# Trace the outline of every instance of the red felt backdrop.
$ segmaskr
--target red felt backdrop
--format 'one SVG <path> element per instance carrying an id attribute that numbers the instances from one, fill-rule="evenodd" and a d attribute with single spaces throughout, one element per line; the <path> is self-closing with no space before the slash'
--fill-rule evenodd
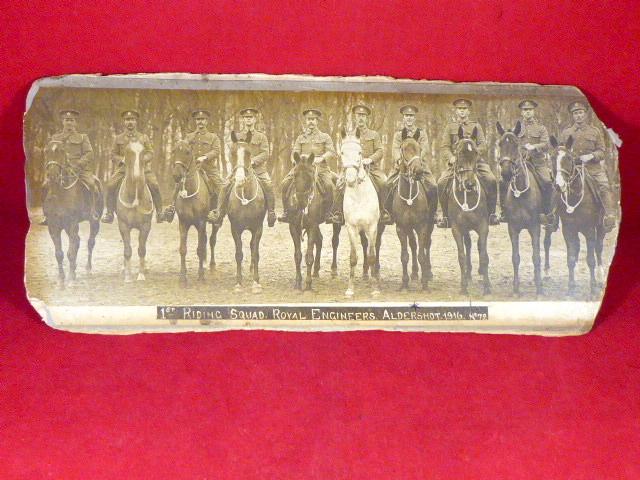
<path id="1" fill-rule="evenodd" d="M 640 292 L 636 267 L 640 180 L 636 172 L 640 151 L 640 90 L 638 86 L 640 11 L 637 1 L 430 1 L 272 2 L 267 7 L 257 0 L 236 2 L 57 2 L 33 0 L 7 2 L 0 11 L 0 118 L 2 266 L 0 308 L 0 478 L 217 478 L 356 478 L 535 478 L 581 479 L 640 478 L 640 343 L 637 316 Z M 22 284 L 23 242 L 27 226 L 24 202 L 21 114 L 29 84 L 39 77 L 71 73 L 124 73 L 165 71 L 225 73 L 309 73 L 321 75 L 383 74 L 400 77 L 476 81 L 485 80 L 577 85 L 588 95 L 597 112 L 626 141 L 621 153 L 624 223 L 604 305 L 594 332 L 582 337 L 554 339 L 502 336 L 378 333 L 280 333 L 246 332 L 116 337 L 78 335 L 55 331 L 42 324 L 27 302 Z"/>

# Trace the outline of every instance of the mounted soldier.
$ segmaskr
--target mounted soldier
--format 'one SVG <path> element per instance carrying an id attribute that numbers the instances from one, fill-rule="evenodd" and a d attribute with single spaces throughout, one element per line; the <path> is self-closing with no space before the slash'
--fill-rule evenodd
<path id="1" fill-rule="evenodd" d="M 611 190 L 606 172 L 602 164 L 605 158 L 605 147 L 602 132 L 597 128 L 588 123 L 587 118 L 588 107 L 582 102 L 578 101 L 570 104 L 568 109 L 572 116 L 574 124 L 562 131 L 561 136 L 561 143 L 565 145 L 569 137 L 573 138 L 572 152 L 585 166 L 586 170 L 596 183 L 604 211 L 603 226 L 605 231 L 609 233 L 616 225 L 616 214 L 614 205 L 611 195 Z"/>
<path id="2" fill-rule="evenodd" d="M 188 147 L 192 157 L 192 161 L 196 162 L 206 177 L 206 183 L 210 193 L 209 216 L 214 213 L 215 206 L 224 182 L 220 174 L 219 165 L 219 161 L 221 153 L 221 143 L 219 138 L 216 134 L 209 131 L 208 127 L 211 115 L 209 111 L 205 109 L 195 109 L 191 115 L 195 122 L 196 130 L 187 134 L 182 141 Z M 166 210 L 166 218 L 170 223 L 173 219 L 175 214 L 175 203 L 180 187 L 179 183 L 176 183 L 172 195 L 171 203 Z"/>
<path id="3" fill-rule="evenodd" d="M 407 138 L 412 138 L 416 140 L 420 148 L 419 157 L 420 163 L 419 168 L 421 181 L 430 202 L 437 205 L 437 188 L 435 180 L 430 168 L 428 160 L 429 150 L 429 144 L 426 132 L 416 126 L 416 115 L 419 111 L 417 107 L 412 105 L 406 105 L 400 108 L 400 112 L 402 115 L 402 128 L 394 133 L 392 148 L 392 155 L 394 163 L 393 169 L 388 179 L 387 186 L 387 192 L 385 203 L 385 212 L 392 211 L 393 195 L 390 194 L 397 185 L 400 172 L 400 164 L 403 160 L 402 145 Z M 389 215 L 386 224 L 390 224 L 394 222 Z"/>
<path id="4" fill-rule="evenodd" d="M 271 178 L 267 170 L 267 163 L 269 159 L 269 144 L 267 136 L 255 128 L 257 116 L 260 112 L 255 108 L 246 108 L 238 112 L 243 121 L 243 127 L 241 131 L 236 133 L 236 142 L 246 142 L 251 157 L 251 166 L 264 193 L 267 212 L 267 220 L 269 227 L 273 227 L 276 221 L 275 204 L 275 196 L 272 183 Z M 216 225 L 220 226 L 227 212 L 228 202 L 234 183 L 230 177 L 224 184 L 220 198 L 218 209 L 208 219 Z"/>
<path id="5" fill-rule="evenodd" d="M 314 155 L 313 163 L 315 168 L 316 176 L 325 207 L 327 208 L 326 221 L 332 222 L 330 208 L 333 200 L 334 176 L 328 165 L 328 161 L 336 157 L 336 151 L 331 137 L 318 129 L 318 122 L 323 113 L 317 109 L 307 109 L 302 112 L 305 126 L 304 132 L 297 137 L 294 144 L 291 158 L 293 163 L 296 153 L 304 159 L 309 158 L 310 154 Z M 290 214 L 286 207 L 294 177 L 294 168 L 292 168 L 281 182 L 281 188 L 284 211 L 282 216 L 277 219 L 285 224 L 290 222 Z"/>
<path id="6" fill-rule="evenodd" d="M 442 158 L 448 165 L 438 181 L 438 191 L 439 199 L 442 210 L 442 217 L 438 224 L 438 228 L 449 228 L 448 213 L 448 199 L 451 189 L 451 185 L 455 172 L 455 145 L 459 139 L 459 131 L 463 132 L 463 138 L 472 138 L 472 133 L 476 130 L 475 142 L 476 148 L 480 157 L 476 165 L 476 173 L 487 198 L 487 205 L 490 225 L 499 225 L 499 220 L 495 213 L 497 200 L 497 182 L 485 157 L 487 152 L 487 145 L 483 130 L 480 124 L 476 121 L 469 119 L 470 109 L 472 102 L 466 99 L 458 99 L 453 102 L 456 117 L 454 121 L 447 124 L 443 133 L 440 145 L 440 153 Z"/>
<path id="7" fill-rule="evenodd" d="M 380 164 L 383 158 L 383 151 L 381 137 L 378 132 L 369 128 L 369 120 L 372 112 L 370 108 L 361 104 L 352 107 L 352 112 L 355 118 L 356 129 L 359 131 L 359 139 L 362 149 L 363 163 L 368 172 L 370 178 L 376 189 L 378 196 L 380 208 L 380 222 L 387 224 L 390 220 L 390 216 L 384 207 L 384 200 L 386 197 L 386 187 L 387 179 L 381 168 Z M 346 183 L 345 185 L 344 171 L 338 179 L 334 195 L 331 221 L 337 224 L 344 224 L 343 207 L 343 203 Z"/>
<path id="8" fill-rule="evenodd" d="M 63 110 L 59 112 L 63 127 L 62 131 L 57 133 L 52 136 L 49 142 L 48 148 L 55 144 L 62 148 L 67 165 L 73 172 L 90 193 L 91 205 L 91 219 L 95 220 L 99 219 L 99 215 L 97 206 L 100 198 L 100 187 L 92 169 L 93 150 L 88 135 L 77 132 L 77 120 L 80 114 L 77 110 Z M 43 200 L 46 196 L 48 191 L 48 186 L 46 180 L 43 186 Z M 42 223 L 44 225 L 48 224 L 46 218 Z"/>
<path id="9" fill-rule="evenodd" d="M 541 187 L 543 203 L 543 212 L 540 216 L 540 223 L 551 228 L 555 223 L 552 207 L 553 183 L 551 172 L 547 162 L 547 152 L 549 148 L 549 135 L 546 127 L 539 122 L 535 115 L 535 110 L 539 104 L 532 100 L 523 100 L 518 105 L 521 112 L 521 129 L 518 135 L 518 139 L 521 153 L 533 168 Z M 508 185 L 505 181 L 501 180 L 499 185 L 500 191 L 501 222 L 507 222 L 504 213 L 504 201 L 507 196 Z"/>
<path id="10" fill-rule="evenodd" d="M 114 219 L 114 212 L 116 208 L 117 197 L 117 193 L 125 176 L 125 168 L 124 159 L 126 146 L 133 142 L 138 142 L 143 145 L 145 150 L 153 151 L 153 147 L 147 135 L 142 133 L 137 130 L 137 126 L 140 115 L 136 110 L 127 110 L 122 112 L 121 116 L 123 120 L 124 130 L 121 134 L 116 135 L 112 150 L 112 161 L 116 167 L 107 184 L 106 212 L 102 219 L 103 223 L 112 223 Z M 156 218 L 158 223 L 165 221 L 165 216 L 163 210 L 160 189 L 157 179 L 151 168 L 151 161 L 149 160 L 144 167 L 145 180 L 151 194 L 154 207 L 156 211 Z"/>

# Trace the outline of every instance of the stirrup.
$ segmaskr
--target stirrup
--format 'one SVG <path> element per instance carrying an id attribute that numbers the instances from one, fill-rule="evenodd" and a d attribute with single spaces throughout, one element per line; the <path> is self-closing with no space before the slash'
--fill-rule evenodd
<path id="1" fill-rule="evenodd" d="M 500 225 L 500 220 L 496 214 L 494 213 L 493 213 L 489 215 L 489 225 L 492 226 L 496 226 Z"/>
<path id="2" fill-rule="evenodd" d="M 278 221 L 282 223 L 290 223 L 290 219 L 287 211 L 285 210 L 282 215 L 277 218 L 277 222 Z"/>
<path id="3" fill-rule="evenodd" d="M 444 216 L 437 222 L 437 227 L 440 228 L 450 228 L 449 222 L 448 221 L 448 217 Z"/>
<path id="4" fill-rule="evenodd" d="M 114 219 L 114 213 L 112 212 L 106 212 L 103 216 L 101 220 L 104 223 L 113 223 Z"/>

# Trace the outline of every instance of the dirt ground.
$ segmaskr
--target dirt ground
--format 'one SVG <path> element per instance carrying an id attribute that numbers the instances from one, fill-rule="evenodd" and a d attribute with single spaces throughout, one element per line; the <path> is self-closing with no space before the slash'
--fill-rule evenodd
<path id="1" fill-rule="evenodd" d="M 428 291 L 423 291 L 418 281 L 412 280 L 409 291 L 398 292 L 401 282 L 400 246 L 394 227 L 387 227 L 383 237 L 381 252 L 381 294 L 374 298 L 371 294 L 371 284 L 361 278 L 362 255 L 360 248 L 354 298 L 347 300 L 344 295 L 349 275 L 349 241 L 346 231 L 342 230 L 338 254 L 339 268 L 337 278 L 331 277 L 331 225 L 322 226 L 324 238 L 320 276 L 313 279 L 313 292 L 299 292 L 293 289 L 295 274 L 292 242 L 286 225 L 278 224 L 273 228 L 265 227 L 260 250 L 260 280 L 263 290 L 258 294 L 252 293 L 249 272 L 249 232 L 244 233 L 244 287 L 240 293 L 234 292 L 236 267 L 229 223 L 225 222 L 218 236 L 215 271 L 207 271 L 204 283 L 197 280 L 196 231 L 190 231 L 188 250 L 188 285 L 184 287 L 179 284 L 179 239 L 177 219 L 171 224 L 153 224 L 147 248 L 147 273 L 145 281 L 124 284 L 122 272 L 122 241 L 116 224 L 102 225 L 94 253 L 93 271 L 90 277 L 85 271 L 88 224 L 82 224 L 77 282 L 62 290 L 57 285 L 57 269 L 53 246 L 46 227 L 33 224 L 28 237 L 26 276 L 29 295 L 53 305 L 126 305 L 188 304 L 296 303 L 390 301 L 397 302 L 535 300 L 530 242 L 526 233 L 521 236 L 521 297 L 513 297 L 512 290 L 511 246 L 506 225 L 491 228 L 489 239 L 490 271 L 492 294 L 484 296 L 477 271 L 478 259 L 476 250 L 473 257 L 474 273 L 468 296 L 459 294 L 460 275 L 455 244 L 450 230 L 434 229 L 431 253 L 433 278 Z M 545 296 L 540 300 L 589 300 L 588 270 L 584 257 L 584 240 L 580 260 L 576 270 L 578 289 L 574 297 L 567 297 L 567 272 L 565 246 L 560 231 L 553 235 L 551 254 L 551 273 L 544 281 Z M 605 239 L 605 274 L 612 258 L 616 230 Z M 136 247 L 134 241 L 133 273 L 137 274 L 138 269 Z"/>

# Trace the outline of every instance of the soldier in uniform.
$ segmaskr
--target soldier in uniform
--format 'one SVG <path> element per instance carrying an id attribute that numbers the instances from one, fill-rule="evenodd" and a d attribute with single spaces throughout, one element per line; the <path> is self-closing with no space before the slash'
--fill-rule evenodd
<path id="1" fill-rule="evenodd" d="M 476 166 L 476 171 L 479 180 L 487 197 L 487 205 L 489 213 L 489 225 L 499 225 L 499 220 L 495 213 L 497 200 L 497 181 L 491 170 L 487 161 L 484 157 L 487 151 L 487 146 L 483 130 L 480 124 L 476 121 L 469 119 L 470 109 L 472 102 L 466 99 L 457 99 L 452 103 L 455 108 L 456 120 L 447 124 L 442 137 L 440 147 L 441 158 L 447 163 L 447 168 L 442 174 L 438 182 L 438 191 L 442 213 L 442 217 L 438 223 L 438 228 L 449 228 L 448 215 L 448 199 L 450 187 L 454 174 L 455 160 L 455 145 L 458 140 L 458 130 L 462 127 L 465 138 L 470 138 L 474 129 L 477 129 L 476 147 L 480 156 Z"/>
<path id="2" fill-rule="evenodd" d="M 597 128 L 589 124 L 587 120 L 588 107 L 582 102 L 577 101 L 570 104 L 568 108 L 573 118 L 574 124 L 562 131 L 561 142 L 565 144 L 569 137 L 573 138 L 572 151 L 580 161 L 584 164 L 587 171 L 597 184 L 605 213 L 603 224 L 605 231 L 610 232 L 616 225 L 616 215 L 608 178 L 602 164 L 605 156 L 605 147 L 602 132 Z"/>
<path id="3" fill-rule="evenodd" d="M 75 110 L 62 110 L 60 113 L 63 127 L 62 131 L 53 135 L 50 141 L 50 145 L 55 142 L 60 144 L 65 154 L 67 163 L 78 176 L 80 180 L 89 190 L 91 199 L 91 218 L 95 220 L 99 219 L 96 206 L 99 198 L 99 191 L 97 182 L 91 167 L 93 152 L 92 147 L 87 134 L 77 132 L 77 119 L 81 114 Z M 46 181 L 43 187 L 43 198 L 45 198 L 48 188 Z M 45 220 L 42 224 L 47 224 Z"/>
<path id="4" fill-rule="evenodd" d="M 297 153 L 304 157 L 314 154 L 314 164 L 316 168 L 317 176 L 323 193 L 325 205 L 331 205 L 333 197 L 333 174 L 329 168 L 328 161 L 336 157 L 336 151 L 333 142 L 330 136 L 318 129 L 318 121 L 322 114 L 320 110 L 316 109 L 307 109 L 302 112 L 305 123 L 305 129 L 303 133 L 298 136 L 294 144 L 292 155 Z M 281 187 L 283 204 L 286 207 L 289 189 L 292 184 L 294 177 L 293 169 L 292 168 L 282 181 Z M 289 213 L 285 207 L 283 215 L 277 220 L 287 223 L 289 222 Z M 327 214 L 326 221 L 332 222 L 330 209 Z"/>
<path id="5" fill-rule="evenodd" d="M 121 115 L 124 125 L 124 132 L 116 136 L 112 150 L 112 160 L 115 164 L 116 168 L 107 183 L 107 192 L 106 211 L 102 219 L 103 223 L 112 223 L 114 219 L 114 212 L 116 207 L 117 193 L 121 183 L 125 176 L 125 166 L 124 161 L 125 149 L 130 142 L 137 141 L 143 145 L 146 151 L 154 151 L 148 136 L 142 133 L 137 130 L 137 124 L 140 114 L 134 110 L 125 110 Z M 151 193 L 153 204 L 156 210 L 156 218 L 158 223 L 165 221 L 159 185 L 156 177 L 151 168 L 151 163 L 149 160 L 145 166 L 145 177 L 146 183 Z"/>
<path id="6" fill-rule="evenodd" d="M 274 226 L 276 221 L 275 204 L 275 196 L 271 179 L 267 169 L 267 162 L 269 158 L 269 147 L 268 140 L 265 134 L 255 129 L 256 120 L 259 110 L 252 108 L 245 108 L 239 112 L 243 120 L 244 126 L 242 130 L 237 134 L 237 140 L 242 141 L 250 139 L 248 147 L 251 154 L 251 164 L 254 172 L 264 192 L 267 211 L 267 220 L 269 227 Z M 214 224 L 220 226 L 227 212 L 228 201 L 233 185 L 233 180 L 228 178 L 224 185 L 220 198 L 220 202 L 218 210 L 209 218 Z"/>
<path id="7" fill-rule="evenodd" d="M 219 137 L 214 133 L 208 131 L 208 126 L 211 114 L 206 109 L 197 109 L 192 112 L 192 117 L 195 122 L 196 130 L 187 134 L 183 141 L 190 147 L 193 156 L 193 160 L 199 164 L 207 179 L 207 184 L 210 194 L 209 215 L 213 214 L 220 191 L 224 183 L 219 170 L 219 160 L 221 153 L 221 143 Z M 172 195 L 172 203 L 167 207 L 166 214 L 167 221 L 171 222 L 175 214 L 175 201 L 180 188 L 177 182 Z"/>
<path id="8" fill-rule="evenodd" d="M 362 148 L 362 152 L 363 162 L 367 169 L 370 177 L 377 191 L 380 205 L 380 222 L 387 223 L 390 221 L 390 216 L 384 207 L 384 200 L 386 197 L 386 177 L 381 169 L 380 164 L 383 157 L 382 141 L 379 133 L 368 128 L 369 118 L 371 114 L 371 109 L 364 105 L 360 104 L 352 107 L 352 112 L 355 117 L 355 122 L 360 134 L 359 138 Z M 337 185 L 334 193 L 332 213 L 332 218 L 333 223 L 344 224 L 343 211 L 343 204 L 345 188 L 345 184 L 344 173 L 338 179 Z"/>
<path id="9" fill-rule="evenodd" d="M 519 134 L 519 141 L 520 147 L 534 168 L 541 185 L 543 200 L 543 213 L 540 217 L 541 223 L 551 227 L 554 223 L 552 208 L 553 182 L 550 168 L 547 164 L 546 153 L 549 147 L 549 136 L 546 127 L 539 122 L 535 115 L 535 110 L 539 104 L 532 100 L 523 100 L 517 105 L 521 111 L 522 123 L 522 128 Z M 506 222 L 504 215 L 504 204 L 507 194 L 508 184 L 501 179 L 499 184 L 500 190 L 501 222 Z"/>
<path id="10" fill-rule="evenodd" d="M 407 138 L 412 137 L 416 139 L 420 147 L 420 161 L 421 159 L 420 172 L 421 180 L 430 202 L 437 202 L 437 188 L 436 183 L 428 162 L 429 146 L 426 132 L 415 125 L 416 115 L 419 111 L 417 107 L 412 105 L 406 105 L 400 108 L 400 112 L 403 117 L 402 124 L 402 128 L 394 133 L 392 148 L 392 153 L 394 164 L 392 172 L 389 177 L 387 189 L 388 193 L 385 204 L 387 210 L 391 212 L 393 200 L 392 192 L 398 181 L 400 170 L 400 164 L 402 157 L 401 144 Z M 388 225 L 394 222 L 389 218 Z"/>

